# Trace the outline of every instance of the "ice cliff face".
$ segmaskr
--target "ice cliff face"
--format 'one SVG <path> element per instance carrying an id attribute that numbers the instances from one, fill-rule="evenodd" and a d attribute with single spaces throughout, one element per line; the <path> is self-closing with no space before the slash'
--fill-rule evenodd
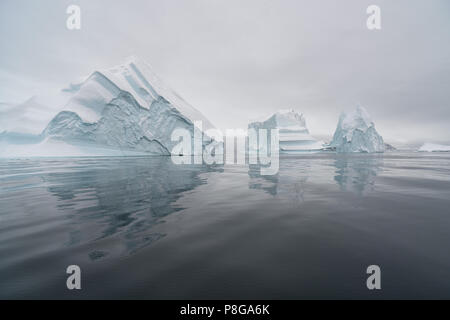
<path id="1" fill-rule="evenodd" d="M 152 71 L 146 63 L 135 57 L 131 57 L 122 65 L 103 71 L 96 71 L 83 82 L 78 84 L 73 84 L 63 91 L 73 94 L 62 111 L 53 118 L 45 129 L 42 134 L 46 138 L 55 139 L 73 144 L 90 145 L 95 145 L 117 149 L 139 151 L 151 154 L 164 155 L 169 155 L 174 145 L 179 142 L 171 142 L 171 134 L 175 128 L 188 129 L 193 137 L 194 121 L 201 120 L 203 124 L 203 131 L 213 127 L 207 119 L 164 84 Z"/>
<path id="2" fill-rule="evenodd" d="M 385 147 L 384 144 L 383 139 L 377 132 L 374 124 L 366 110 L 359 105 L 355 110 L 349 113 L 342 113 L 339 119 L 339 121 L 330 146 L 336 148 L 336 151 L 341 153 L 362 152 L 370 153 L 377 152 L 384 152 Z"/>
<path id="3" fill-rule="evenodd" d="M 304 116 L 291 109 L 289 110 L 281 110 L 277 112 L 264 121 L 250 123 L 248 127 L 256 129 L 279 129 L 279 139 L 280 151 L 285 152 L 296 152 L 322 150 L 324 142 L 318 141 L 311 136 L 306 126 L 306 122 Z"/>

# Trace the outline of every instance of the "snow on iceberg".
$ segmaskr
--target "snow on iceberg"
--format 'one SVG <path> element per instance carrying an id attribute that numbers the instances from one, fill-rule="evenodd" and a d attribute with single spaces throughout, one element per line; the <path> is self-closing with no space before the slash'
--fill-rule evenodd
<path id="1" fill-rule="evenodd" d="M 54 153 L 54 141 L 62 142 L 78 148 L 66 148 L 71 155 L 81 150 L 80 155 L 84 155 L 86 150 L 91 151 L 97 147 L 101 150 L 118 150 L 122 154 L 129 154 L 134 152 L 158 155 L 169 155 L 173 148 L 178 142 L 171 141 L 171 134 L 176 128 L 188 130 L 193 137 L 194 121 L 202 121 L 202 128 L 196 128 L 204 131 L 213 128 L 212 124 L 198 111 L 186 102 L 159 79 L 145 62 L 136 57 L 130 57 L 123 64 L 107 70 L 93 72 L 87 79 L 80 83 L 72 84 L 66 89 L 62 89 L 66 93 L 70 93 L 71 97 L 58 114 L 51 120 L 43 131 L 31 141 L 38 140 L 42 144 L 40 150 L 50 150 Z M 7 142 L 12 134 L 3 134 L 2 143 Z M 9 156 L 5 152 L 1 152 L 0 156 Z M 22 148 L 32 147 L 22 143 Z M 21 154 L 17 148 L 9 148 Z"/>
<path id="2" fill-rule="evenodd" d="M 385 148 L 382 136 L 379 135 L 375 128 L 375 126 L 368 113 L 362 106 L 358 106 L 354 111 L 347 113 L 342 113 L 340 116 L 339 121 L 330 146 L 340 153 L 365 152 L 367 153 L 384 152 Z"/>
<path id="3" fill-rule="evenodd" d="M 418 151 L 423 152 L 450 152 L 450 146 L 431 143 L 424 143 L 419 149 Z"/>
<path id="4" fill-rule="evenodd" d="M 103 109 L 108 102 L 117 97 L 120 91 L 124 91 L 130 93 L 142 109 L 150 110 L 153 104 L 162 97 L 169 103 L 172 108 L 176 110 L 191 121 L 201 120 L 205 130 L 213 127 L 209 120 L 182 98 L 168 86 L 155 74 L 150 66 L 143 60 L 136 56 L 132 56 L 127 58 L 123 64 L 104 70 L 94 72 L 84 82 L 76 84 L 71 84 L 69 88 L 64 89 L 65 92 L 71 92 L 75 94 L 66 105 L 64 110 L 73 111 L 77 113 L 84 121 L 91 122 L 97 121 L 100 117 Z"/>
<path id="5" fill-rule="evenodd" d="M 308 151 L 315 151 L 322 150 L 325 142 L 317 140 L 311 136 L 306 126 L 306 121 L 303 115 L 291 109 L 280 110 L 263 121 L 259 121 L 253 122 L 248 125 L 248 128 L 261 129 L 279 129 L 279 141 L 280 151 L 286 153 L 292 153 Z"/>

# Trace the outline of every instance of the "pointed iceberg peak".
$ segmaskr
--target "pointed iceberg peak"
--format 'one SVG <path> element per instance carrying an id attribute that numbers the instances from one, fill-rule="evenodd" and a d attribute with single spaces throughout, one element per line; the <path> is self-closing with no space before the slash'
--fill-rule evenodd
<path id="1" fill-rule="evenodd" d="M 150 110 L 153 104 L 158 103 L 161 99 L 167 101 L 172 109 L 188 122 L 193 123 L 201 120 L 204 131 L 215 127 L 204 115 L 188 103 L 178 94 L 174 91 L 161 79 L 156 75 L 149 64 L 143 59 L 136 55 L 132 55 L 123 59 L 122 63 L 113 67 L 92 72 L 87 78 L 81 82 L 72 83 L 68 88 L 63 89 L 64 92 L 71 94 L 69 101 L 65 106 L 64 110 L 76 112 L 85 122 L 93 123 L 99 120 L 101 116 L 105 105 L 110 102 L 118 96 L 120 92 L 127 92 L 132 95 L 142 109 Z"/>
<path id="2" fill-rule="evenodd" d="M 336 151 L 341 153 L 352 152 L 365 152 L 369 153 L 376 152 L 384 152 L 384 143 L 382 138 L 375 129 L 375 125 L 366 109 L 359 104 L 353 111 L 341 113 L 337 127 L 330 145 L 336 148 Z"/>
<path id="3" fill-rule="evenodd" d="M 153 82 L 156 78 L 158 82 L 159 81 L 163 81 L 162 80 L 158 78 L 153 69 L 151 65 L 146 61 L 140 57 L 134 54 L 127 57 L 123 60 L 123 63 L 115 67 L 114 67 L 110 69 L 118 68 L 123 70 L 128 68 L 132 68 L 135 72 L 141 72 L 143 76 L 148 77 L 148 81 Z"/>
<path id="4" fill-rule="evenodd" d="M 367 120 L 370 120 L 370 116 L 368 112 L 361 104 L 357 104 L 357 105 L 354 112 L 360 116 Z"/>
<path id="5" fill-rule="evenodd" d="M 374 125 L 368 112 L 362 105 L 358 105 L 355 109 L 349 112 L 342 112 L 340 117 L 340 121 L 343 128 L 349 128 L 347 129 L 358 128 L 364 130 Z"/>
<path id="6" fill-rule="evenodd" d="M 131 93 L 138 102 L 143 108 L 150 109 L 151 105 L 160 98 L 164 98 L 173 107 L 191 122 L 202 121 L 204 130 L 214 128 L 213 124 L 200 112 L 188 103 L 177 93 L 168 86 L 162 79 L 157 76 L 150 65 L 143 59 L 135 55 L 132 55 L 124 59 L 124 63 L 101 72 L 122 90 Z"/>
<path id="7" fill-rule="evenodd" d="M 66 102 L 57 110 L 57 115 L 54 110 L 37 133 L 45 145 L 54 141 L 83 148 L 87 146 L 94 149 L 112 149 L 118 152 L 137 152 L 141 154 L 170 155 L 171 150 L 179 141 L 172 141 L 171 135 L 177 129 L 182 129 L 192 133 L 197 129 L 203 132 L 213 127 L 206 117 L 190 105 L 154 74 L 149 65 L 143 60 L 136 56 L 130 56 L 121 64 L 108 69 L 95 69 L 89 76 L 71 84 L 68 88 L 63 89 L 64 93 L 68 95 Z M 42 114 L 42 107 L 37 106 L 32 100 L 27 103 L 30 107 L 30 112 L 23 113 L 23 108 L 18 109 L 32 121 L 39 117 L 32 111 Z M 9 131 L 10 126 L 3 125 L 3 119 L 10 119 L 11 116 L 3 116 L 0 107 L 0 132 Z M 195 154 L 197 150 L 185 150 L 185 154 Z M 21 123 L 28 123 L 22 116 Z M 24 128 L 20 128 L 19 132 L 25 132 Z"/>

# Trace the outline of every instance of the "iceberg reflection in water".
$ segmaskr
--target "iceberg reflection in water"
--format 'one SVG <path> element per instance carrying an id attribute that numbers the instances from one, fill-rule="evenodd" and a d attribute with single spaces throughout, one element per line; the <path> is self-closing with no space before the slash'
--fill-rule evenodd
<path id="1" fill-rule="evenodd" d="M 250 179 L 249 188 L 263 190 L 274 196 L 278 195 L 281 196 L 286 195 L 299 202 L 303 202 L 308 183 L 312 184 L 320 182 L 325 182 L 332 177 L 342 191 L 350 191 L 362 195 L 374 189 L 377 175 L 382 170 L 383 164 L 383 155 L 375 154 L 344 154 L 318 153 L 316 154 L 290 155 L 286 155 L 281 158 L 279 174 L 271 176 L 264 176 L 259 174 L 259 166 L 255 165 L 250 166 L 249 171 L 249 175 Z"/>
<path id="2" fill-rule="evenodd" d="M 349 154 L 319 153 L 281 156 L 278 175 L 262 176 L 258 167 L 232 166 L 174 165 L 169 157 L 6 159 L 0 161 L 0 298 L 83 298 L 223 299 L 370 298 L 372 294 L 365 286 L 367 266 L 375 263 L 381 266 L 383 288 L 378 296 L 386 298 L 450 297 L 450 258 L 446 244 L 450 242 L 450 190 L 450 154 L 394 153 L 380 154 Z M 82 271 L 82 291 L 68 291 L 65 286 L 67 265 L 78 264 Z"/>
<path id="3" fill-rule="evenodd" d="M 176 203 L 182 193 L 189 191 L 206 182 L 199 174 L 223 169 L 210 166 L 182 166 L 173 164 L 169 157 L 151 157 L 119 158 L 104 158 L 93 159 L 89 158 L 69 159 L 11 160 L 2 163 L 1 169 L 2 179 L 1 192 L 2 200 L 6 198 L 10 201 L 1 201 L 2 220 L 10 224 L 10 228 L 18 225 L 40 223 L 44 220 L 55 218 L 57 222 L 63 217 L 67 224 L 66 237 L 57 242 L 62 246 L 76 246 L 96 243 L 99 248 L 88 254 L 91 259 L 98 259 L 110 255 L 112 250 L 118 255 L 133 252 L 165 236 L 165 233 L 151 230 L 157 225 L 163 223 L 166 216 L 184 208 Z M 106 250 L 100 248 L 109 247 L 106 242 L 116 236 L 121 242 Z"/>
<path id="4" fill-rule="evenodd" d="M 362 154 L 357 154 L 353 155 L 340 155 L 336 156 L 334 165 L 336 168 L 336 174 L 334 178 L 341 188 L 341 190 L 346 190 L 355 192 L 361 194 L 372 191 L 375 185 L 377 175 L 383 166 L 383 156 L 375 154 L 374 155 Z"/>

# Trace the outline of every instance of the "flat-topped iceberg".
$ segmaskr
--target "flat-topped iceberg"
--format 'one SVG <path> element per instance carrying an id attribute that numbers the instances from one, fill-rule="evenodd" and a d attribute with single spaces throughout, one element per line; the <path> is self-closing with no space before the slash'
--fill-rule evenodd
<path id="1" fill-rule="evenodd" d="M 290 153 L 309 151 L 315 151 L 322 150 L 324 145 L 324 141 L 319 141 L 311 136 L 306 126 L 306 121 L 304 115 L 291 109 L 281 110 L 272 115 L 264 120 L 253 122 L 248 125 L 248 128 L 259 129 L 265 129 L 269 130 L 274 129 L 279 129 L 279 146 L 281 152 Z"/>
<path id="2" fill-rule="evenodd" d="M 446 145 L 437 144 L 433 143 L 424 143 L 419 149 L 418 151 L 423 152 L 450 152 L 450 146 Z"/>
<path id="3" fill-rule="evenodd" d="M 375 128 L 375 124 L 371 119 L 367 111 L 362 106 L 358 106 L 354 111 L 347 113 L 342 113 L 340 116 L 339 121 L 330 146 L 340 153 L 346 153 L 363 152 L 367 153 L 384 152 L 385 148 L 382 136 L 379 135 Z"/>

